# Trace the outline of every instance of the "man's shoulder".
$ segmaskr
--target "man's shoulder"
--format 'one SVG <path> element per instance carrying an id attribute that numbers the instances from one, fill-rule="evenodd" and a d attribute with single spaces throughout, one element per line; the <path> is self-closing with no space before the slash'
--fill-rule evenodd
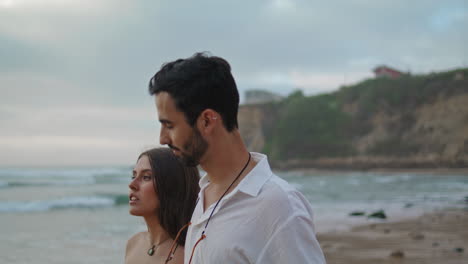
<path id="1" fill-rule="evenodd" d="M 295 187 L 283 179 L 274 174 L 270 178 L 264 185 L 261 190 L 259 194 L 263 202 L 275 207 L 279 213 L 290 215 L 295 214 L 303 214 L 301 213 L 311 214 L 311 206 L 309 202 L 299 190 Z"/>
<path id="2" fill-rule="evenodd" d="M 281 215 L 290 215 L 300 213 L 311 214 L 311 208 L 310 204 L 304 196 L 297 188 L 275 174 L 271 169 L 268 162 L 268 157 L 264 154 L 252 152 L 252 156 L 257 163 L 257 165 L 251 173 L 252 175 L 243 183 L 241 188 L 242 190 L 251 194 L 257 194 L 256 201 L 260 207 L 271 208 L 275 208 L 274 214 Z"/>

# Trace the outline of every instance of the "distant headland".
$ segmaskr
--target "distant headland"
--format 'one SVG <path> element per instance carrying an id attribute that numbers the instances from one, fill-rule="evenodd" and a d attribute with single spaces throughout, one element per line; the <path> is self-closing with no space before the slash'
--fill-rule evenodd
<path id="1" fill-rule="evenodd" d="M 239 124 L 241 132 L 250 151 L 259 151 L 268 154 L 273 166 L 278 169 L 314 168 L 321 169 L 356 169 L 360 170 L 380 168 L 398 169 L 405 168 L 468 168 L 468 68 L 423 75 L 410 75 L 385 66 L 380 66 L 373 70 L 377 76 L 353 85 L 343 86 L 336 92 L 306 97 L 299 89 L 284 98 L 256 91 L 252 94 L 260 95 L 260 100 L 251 99 L 250 103 L 241 106 L 239 112 Z"/>

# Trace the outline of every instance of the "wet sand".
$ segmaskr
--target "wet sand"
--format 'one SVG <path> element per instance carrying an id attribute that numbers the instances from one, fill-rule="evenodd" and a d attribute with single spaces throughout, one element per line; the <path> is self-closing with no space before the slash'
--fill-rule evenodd
<path id="1" fill-rule="evenodd" d="M 449 209 L 433 212 L 414 219 L 391 223 L 380 223 L 360 226 L 344 232 L 330 232 L 317 235 L 324 251 L 328 264 L 353 263 L 365 264 L 376 263 L 402 263 L 407 264 L 411 263 L 452 264 L 468 264 L 468 206 L 464 209 Z"/>
<path id="2" fill-rule="evenodd" d="M 73 264 L 90 263 L 122 263 L 124 254 L 126 240 L 133 234 L 145 229 L 142 220 L 128 215 L 126 207 L 86 210 L 56 210 L 48 212 L 3 214 L 0 221 L 0 263 L 27 263 L 48 264 L 69 263 Z M 348 263 L 346 264 L 395 263 L 468 264 L 468 207 L 465 209 L 456 209 L 439 211 L 408 220 L 389 223 L 373 223 L 355 227 L 346 231 L 339 231 L 319 233 L 318 238 L 324 251 L 328 264 Z M 392 252 L 402 251 L 403 256 L 391 256 Z M 463 252 L 456 252 L 456 248 L 463 248 Z"/>
<path id="3" fill-rule="evenodd" d="M 16 213 L 5 213 L 0 216 L 0 263 L 9 263 L 22 264 L 26 263 L 43 264 L 60 264 L 64 263 L 71 264 L 96 263 L 123 263 L 127 239 L 139 231 L 144 231 L 145 226 L 143 220 L 128 214 L 128 208 L 122 207 L 75 210 L 73 209 L 55 210 L 44 212 Z"/>

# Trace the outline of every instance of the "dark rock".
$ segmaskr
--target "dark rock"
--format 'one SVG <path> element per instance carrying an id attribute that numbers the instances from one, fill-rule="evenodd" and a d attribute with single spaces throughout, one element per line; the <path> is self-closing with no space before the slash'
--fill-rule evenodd
<path id="1" fill-rule="evenodd" d="M 387 217 L 384 211 L 382 210 L 378 210 L 380 211 L 377 211 L 368 215 L 368 218 L 375 218 L 386 219 Z"/>
<path id="2" fill-rule="evenodd" d="M 412 203 L 406 203 L 404 207 L 405 208 L 409 208 L 414 206 L 414 204 Z"/>
<path id="3" fill-rule="evenodd" d="M 389 229 L 384 229 L 384 233 L 387 234 L 391 232 L 391 230 Z"/>
<path id="4" fill-rule="evenodd" d="M 365 214 L 365 212 L 363 211 L 354 211 L 350 213 L 349 216 L 364 216 Z"/>
<path id="5" fill-rule="evenodd" d="M 404 256 L 404 252 L 401 250 L 398 250 L 391 252 L 390 257 L 399 258 L 403 258 Z"/>
<path id="6" fill-rule="evenodd" d="M 454 251 L 458 253 L 463 253 L 464 252 L 464 248 L 458 247 L 460 248 L 454 248 Z"/>
<path id="7" fill-rule="evenodd" d="M 439 243 L 437 242 L 433 242 L 432 245 L 434 247 L 438 247 L 439 245 Z"/>

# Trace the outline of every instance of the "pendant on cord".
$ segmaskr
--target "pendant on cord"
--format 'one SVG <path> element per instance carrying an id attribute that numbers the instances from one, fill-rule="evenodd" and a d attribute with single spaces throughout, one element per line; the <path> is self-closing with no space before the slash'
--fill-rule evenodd
<path id="1" fill-rule="evenodd" d="M 155 250 L 155 245 L 154 245 L 148 250 L 147 254 L 150 256 L 152 256 L 154 254 Z"/>

